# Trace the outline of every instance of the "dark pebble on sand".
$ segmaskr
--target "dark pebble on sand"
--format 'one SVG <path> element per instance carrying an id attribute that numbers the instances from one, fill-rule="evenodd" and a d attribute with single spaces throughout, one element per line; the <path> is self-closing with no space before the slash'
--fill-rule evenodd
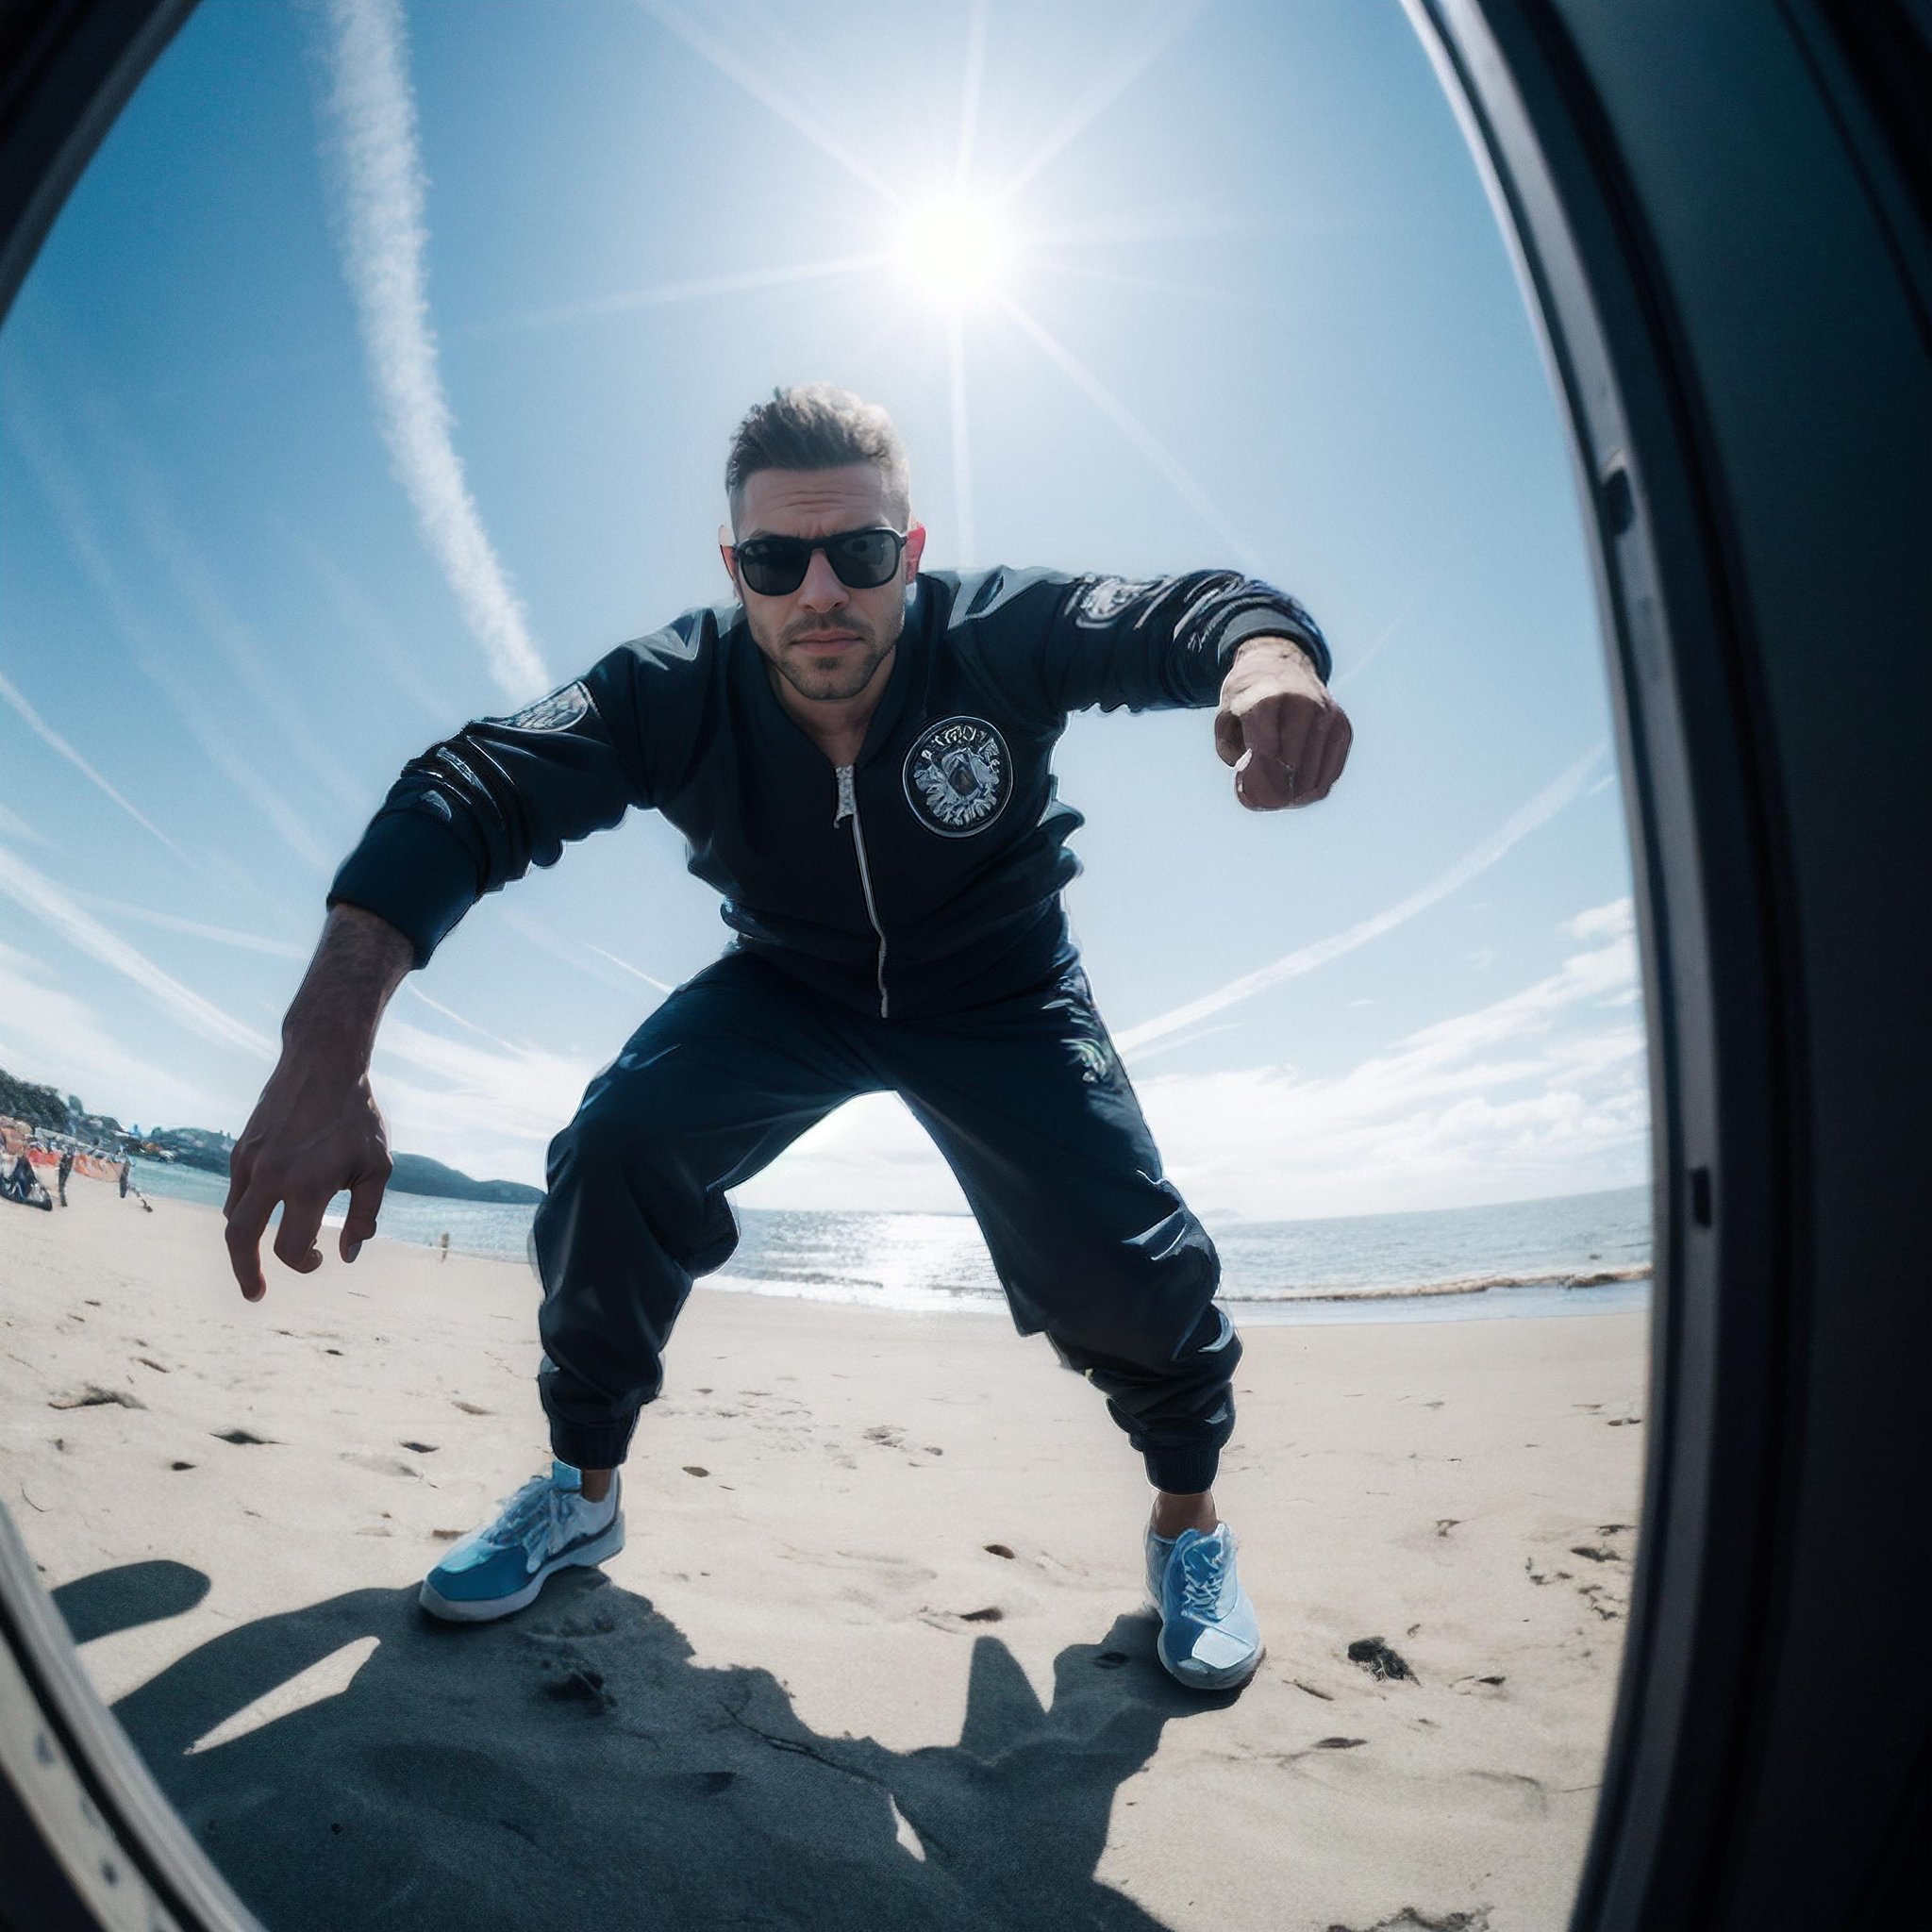
<path id="1" fill-rule="evenodd" d="M 1377 1635 L 1350 1642 L 1346 1653 L 1349 1659 L 1366 1669 L 1378 1680 L 1398 1679 L 1420 1682 L 1415 1674 L 1404 1658 Z"/>
<path id="2" fill-rule="evenodd" d="M 987 1607 L 971 1612 L 960 1613 L 960 1620 L 969 1623 L 991 1623 L 1003 1621 L 1004 1613 L 1002 1609 L 996 1607 Z"/>
<path id="3" fill-rule="evenodd" d="M 993 1542 L 983 1545 L 984 1551 L 1003 1558 L 1011 1559 L 1015 1557 L 1013 1550 L 1003 1543 Z"/>
<path id="4" fill-rule="evenodd" d="M 702 1466 L 694 1465 L 683 1465 L 683 1472 L 690 1475 L 700 1478 L 708 1476 L 709 1473 L 708 1469 Z"/>
<path id="5" fill-rule="evenodd" d="M 191 1470 L 196 1466 L 192 1462 L 184 1460 L 175 1460 L 170 1465 L 172 1472 L 183 1472 Z"/>
<path id="6" fill-rule="evenodd" d="M 1322 1750 L 1342 1750 L 1359 1747 L 1365 1744 L 1367 1740 L 1359 1738 L 1335 1736 L 1318 1740 L 1314 1748 Z"/>

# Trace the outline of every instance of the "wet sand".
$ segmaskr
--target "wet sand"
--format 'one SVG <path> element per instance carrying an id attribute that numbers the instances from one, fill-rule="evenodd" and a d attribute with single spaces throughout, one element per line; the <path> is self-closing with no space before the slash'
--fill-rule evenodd
<path id="1" fill-rule="evenodd" d="M 668 1394 L 645 1415 L 625 1477 L 629 1546 L 603 1573 L 560 1579 L 523 1616 L 475 1630 L 435 1627 L 413 1606 L 421 1573 L 541 1463 L 532 1279 L 525 1268 L 384 1243 L 305 1280 L 275 1270 L 262 1305 L 235 1293 L 212 1210 L 75 1181 L 66 1213 L 0 1210 L 0 1491 L 122 1720 L 219 1865 L 272 1926 L 1079 1926 L 1505 1931 L 1562 1926 L 1590 1826 L 1624 1630 L 1642 1454 L 1643 1315 L 1251 1328 L 1238 1385 L 1242 1423 L 1217 1486 L 1270 1646 L 1257 1678 L 1239 1698 L 1193 1698 L 1161 1675 L 1139 1598 L 1144 1481 L 1095 1393 L 997 1314 L 906 1315 L 697 1290 L 673 1343 Z"/>

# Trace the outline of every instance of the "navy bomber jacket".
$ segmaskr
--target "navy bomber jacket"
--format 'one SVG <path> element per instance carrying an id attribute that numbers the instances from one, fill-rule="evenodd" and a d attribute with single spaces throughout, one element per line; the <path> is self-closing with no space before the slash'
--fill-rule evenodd
<path id="1" fill-rule="evenodd" d="M 687 838 L 690 871 L 718 890 L 738 944 L 853 1007 L 889 1018 L 927 1018 L 980 1005 L 1042 983 L 1074 957 L 1058 896 L 1080 866 L 1064 842 L 1083 819 L 1058 798 L 1049 758 L 1072 710 L 1213 706 L 1237 645 L 1257 634 L 1285 634 L 1304 646 L 1325 681 L 1331 659 L 1318 626 L 1291 597 L 1232 572 L 1205 572 L 1145 581 L 998 569 L 918 575 L 886 687 L 854 766 L 835 769 L 781 706 L 737 603 L 689 612 L 655 634 L 615 648 L 581 678 L 509 717 L 479 720 L 409 762 L 335 880 L 328 899 L 373 910 L 408 937 L 420 967 L 479 896 L 558 858 L 566 842 L 617 824 L 630 806 L 656 808 Z"/>

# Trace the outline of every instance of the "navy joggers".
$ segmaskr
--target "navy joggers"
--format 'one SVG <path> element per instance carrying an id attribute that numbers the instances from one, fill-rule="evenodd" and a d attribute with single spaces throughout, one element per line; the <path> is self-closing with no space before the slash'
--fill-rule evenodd
<path id="1" fill-rule="evenodd" d="M 722 1267 L 739 1238 L 725 1191 L 748 1179 L 839 1104 L 866 1091 L 896 1091 L 942 1151 L 974 1210 L 1021 1333 L 1046 1332 L 1066 1364 L 1094 1381 L 1159 1489 L 1186 1494 L 1208 1489 L 1234 1419 L 1231 1379 L 1241 1346 L 1213 1299 L 1220 1269 L 1211 1241 L 1170 1182 L 1077 964 L 1035 991 L 937 1020 L 884 1020 L 853 1011 L 745 950 L 725 955 L 671 995 L 591 1084 L 575 1119 L 550 1146 L 547 1196 L 535 1216 L 534 1245 L 543 1286 L 540 1388 L 557 1457 L 583 1469 L 622 1463 L 641 1407 L 660 1393 L 664 1347 L 694 1276 Z"/>

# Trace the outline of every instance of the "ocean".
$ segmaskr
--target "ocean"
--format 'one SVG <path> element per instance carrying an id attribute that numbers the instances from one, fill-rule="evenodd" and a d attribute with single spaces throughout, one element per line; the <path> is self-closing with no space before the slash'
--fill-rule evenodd
<path id="1" fill-rule="evenodd" d="M 1648 1187 L 1482 1207 L 1291 1222 L 1232 1222 L 1210 1228 L 1224 1262 L 1222 1295 L 1240 1322 L 1437 1320 L 1602 1311 L 1647 1305 L 1651 1258 L 1651 1198 Z M 974 1223 L 964 1215 L 740 1208 L 741 1242 L 724 1272 L 702 1278 L 709 1289 L 921 1311 L 1003 1312 L 1004 1302 Z M 454 1251 L 516 1261 L 525 1259 L 533 1208 L 448 1200 L 391 1192 L 380 1215 L 384 1238 L 432 1247 L 446 1231 Z M 136 1184 L 148 1192 L 220 1206 L 227 1188 L 223 1176 L 145 1161 L 136 1166 Z M 330 1211 L 339 1224 L 345 1196 Z"/>

